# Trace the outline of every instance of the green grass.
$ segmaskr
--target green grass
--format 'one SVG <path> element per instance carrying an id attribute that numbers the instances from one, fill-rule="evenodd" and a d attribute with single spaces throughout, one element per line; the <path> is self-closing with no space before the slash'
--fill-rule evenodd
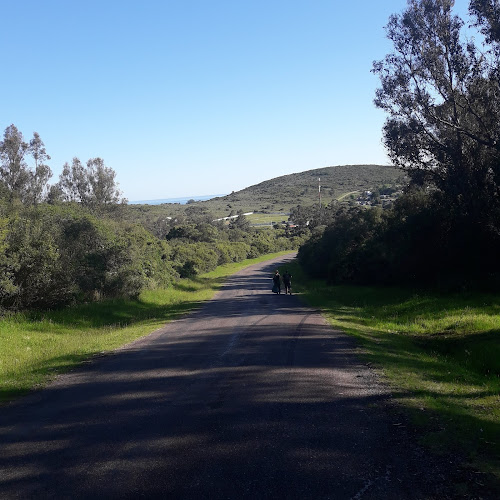
<path id="1" fill-rule="evenodd" d="M 327 286 L 324 282 L 307 280 L 295 263 L 292 273 L 294 277 L 294 291 L 299 292 L 310 305 L 321 309 L 332 326 L 358 338 L 364 358 L 379 369 L 392 388 L 395 399 L 408 408 L 414 422 L 423 434 L 423 442 L 437 451 L 453 451 L 463 454 L 473 466 L 493 474 L 500 480 L 500 294 L 485 294 L 471 293 L 442 295 L 435 293 L 390 288 L 345 286 Z"/>
<path id="2" fill-rule="evenodd" d="M 288 220 L 289 216 L 284 214 L 273 214 L 256 213 L 246 216 L 247 220 L 252 224 L 267 224 L 271 225 L 273 223 L 280 223 Z"/>
<path id="3" fill-rule="evenodd" d="M 57 374 L 68 370 L 93 355 L 116 348 L 150 333 L 164 324 L 197 307 L 204 301 L 210 299 L 229 275 L 249 265 L 288 253 L 282 252 L 219 267 L 213 271 L 190 280 L 181 280 L 168 289 L 144 291 L 137 300 L 119 300 L 107 301 L 41 313 L 11 314 L 0 319 L 0 404 L 10 400 L 46 383 Z"/>
<path id="4" fill-rule="evenodd" d="M 341 201 L 351 195 L 356 195 L 356 196 L 360 194 L 362 192 L 360 191 L 352 191 L 343 194 L 337 197 L 337 201 Z"/>
<path id="5" fill-rule="evenodd" d="M 406 181 L 403 172 L 393 167 L 377 165 L 338 165 L 282 176 L 268 180 L 222 197 L 202 202 L 196 202 L 196 206 L 209 210 L 216 218 L 228 216 L 232 211 L 255 212 L 288 212 L 297 205 L 310 206 L 318 204 L 318 178 L 321 178 L 322 201 L 325 206 L 334 199 L 343 199 L 351 194 L 355 194 L 368 190 L 373 190 L 384 185 L 405 185 Z M 122 216 L 135 222 L 167 217 L 174 217 L 185 212 L 191 205 L 166 204 L 164 205 L 127 205 L 123 211 Z"/>

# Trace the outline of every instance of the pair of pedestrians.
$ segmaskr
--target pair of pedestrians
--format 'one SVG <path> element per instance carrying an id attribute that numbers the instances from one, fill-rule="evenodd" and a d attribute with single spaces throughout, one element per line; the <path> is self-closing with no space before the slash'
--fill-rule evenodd
<path id="1" fill-rule="evenodd" d="M 281 294 L 281 277 L 277 269 L 273 277 L 273 286 L 272 290 L 274 293 Z M 292 275 L 286 270 L 283 276 L 283 282 L 285 289 L 285 294 L 291 294 L 291 283 Z"/>

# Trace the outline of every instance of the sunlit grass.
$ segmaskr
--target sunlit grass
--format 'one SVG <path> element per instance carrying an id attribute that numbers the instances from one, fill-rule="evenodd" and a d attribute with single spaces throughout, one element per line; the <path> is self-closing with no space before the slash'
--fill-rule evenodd
<path id="1" fill-rule="evenodd" d="M 249 265 L 288 253 L 278 253 L 223 266 L 209 273 L 190 280 L 181 280 L 168 289 L 149 290 L 143 291 L 137 300 L 118 300 L 106 301 L 42 313 L 20 314 L 11 314 L 0 319 L 0 404 L 47 382 L 56 374 L 67 370 L 92 355 L 114 349 L 150 333 L 164 324 L 197 307 L 203 302 L 211 298 L 228 276 Z"/>
<path id="2" fill-rule="evenodd" d="M 500 294 L 465 293 L 461 294 L 443 294 L 391 288 L 347 286 L 327 286 L 324 282 L 307 280 L 296 264 L 293 269 L 295 290 L 310 304 L 321 309 L 331 325 L 359 338 L 362 356 L 380 371 L 392 388 L 394 398 L 409 409 L 414 421 L 424 432 L 424 442 L 438 450 L 465 452 L 473 464 L 500 476 Z"/>
<path id="3" fill-rule="evenodd" d="M 289 216 L 284 214 L 276 214 L 255 213 L 250 215 L 246 216 L 247 220 L 252 224 L 267 224 L 271 225 L 273 223 L 278 224 L 284 221 L 288 221 Z"/>
<path id="4" fill-rule="evenodd" d="M 352 191 L 342 194 L 342 195 L 337 197 L 337 201 L 341 201 L 348 197 L 348 196 L 353 195 L 358 195 L 362 192 L 360 191 Z"/>

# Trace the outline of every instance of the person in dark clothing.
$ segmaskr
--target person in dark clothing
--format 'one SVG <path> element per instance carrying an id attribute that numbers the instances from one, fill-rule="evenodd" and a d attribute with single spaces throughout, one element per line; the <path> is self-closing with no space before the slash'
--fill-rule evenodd
<path id="1" fill-rule="evenodd" d="M 283 277 L 283 281 L 285 289 L 285 294 L 290 294 L 291 296 L 291 282 L 292 276 L 289 272 L 288 270 L 284 273 Z"/>
<path id="2" fill-rule="evenodd" d="M 281 278 L 278 270 L 276 270 L 275 274 L 273 277 L 273 287 L 272 291 L 275 293 L 280 294 L 281 292 Z"/>

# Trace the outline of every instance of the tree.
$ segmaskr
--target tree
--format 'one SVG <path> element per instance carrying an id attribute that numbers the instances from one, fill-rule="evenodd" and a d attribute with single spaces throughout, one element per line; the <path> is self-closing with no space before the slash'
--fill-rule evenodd
<path id="1" fill-rule="evenodd" d="M 78 202 L 84 205 L 89 205 L 90 201 L 90 186 L 85 168 L 77 157 L 74 157 L 70 166 L 67 162 L 63 165 L 63 170 L 60 176 L 58 186 L 63 195 L 63 200 L 68 201 Z"/>
<path id="2" fill-rule="evenodd" d="M 492 13 L 498 13 L 498 2 L 494 0 L 471 1 L 471 11 L 476 19 L 475 25 L 486 35 L 484 50 L 479 50 L 471 40 L 465 41 L 463 35 L 464 20 L 452 14 L 453 0 L 408 0 L 408 6 L 402 15 L 392 15 L 386 28 L 388 37 L 394 43 L 394 52 L 381 61 L 374 63 L 373 70 L 380 78 L 382 86 L 376 92 L 375 105 L 390 114 L 384 126 L 384 141 L 392 161 L 408 173 L 412 183 L 437 190 L 449 206 L 472 223 L 491 224 L 492 218 L 485 215 L 499 213 L 500 187 L 500 100 L 499 54 L 494 45 L 498 35 L 498 19 Z"/>
<path id="3" fill-rule="evenodd" d="M 116 172 L 110 167 L 105 166 L 104 161 L 100 158 L 94 158 L 87 161 L 87 167 L 88 177 L 91 189 L 92 197 L 91 205 L 92 204 L 99 206 L 113 204 L 117 204 L 121 202 L 126 202 L 125 198 L 120 199 L 121 193 L 115 180 Z"/>
<path id="4" fill-rule="evenodd" d="M 12 197 L 19 199 L 25 203 L 36 204 L 42 201 L 48 187 L 47 183 L 52 174 L 50 167 L 45 162 L 51 158 L 46 152 L 43 142 L 37 132 L 33 133 L 33 138 L 29 143 L 25 142 L 22 134 L 14 125 L 10 125 L 4 132 L 4 140 L 0 142 L 0 179 Z M 30 169 L 26 160 L 27 153 L 34 159 L 34 169 Z"/>
<path id="5" fill-rule="evenodd" d="M 234 219 L 231 221 L 230 226 L 231 229 L 239 229 L 243 231 L 248 231 L 250 228 L 250 223 L 248 219 L 244 214 L 242 210 L 238 210 L 237 214 L 238 216 Z"/>
<path id="6" fill-rule="evenodd" d="M 469 11 L 476 19 L 476 26 L 480 28 L 481 33 L 485 36 L 488 43 L 493 43 L 500 44 L 500 2 L 497 0 L 472 0 L 470 3 Z M 499 48 L 497 44 L 496 49 Z"/>
<path id="7" fill-rule="evenodd" d="M 52 172 L 50 168 L 45 162 L 50 159 L 50 156 L 46 153 L 45 146 L 38 133 L 34 131 L 33 138 L 29 144 L 27 150 L 33 158 L 35 163 L 35 167 L 34 172 L 31 172 L 30 179 L 30 186 L 29 193 L 30 201 L 35 205 L 43 200 L 45 192 L 48 190 L 48 181 L 52 175 Z"/>
<path id="8" fill-rule="evenodd" d="M 0 176 L 1 180 L 7 188 L 11 195 L 23 200 L 27 192 L 30 180 L 29 171 L 25 159 L 25 155 L 28 148 L 28 144 L 24 140 L 22 133 L 12 124 L 4 130 L 4 139 L 0 143 Z"/>
<path id="9" fill-rule="evenodd" d="M 88 160 L 85 167 L 79 159 L 74 157 L 71 166 L 66 162 L 63 168 L 57 188 L 50 195 L 57 198 L 58 193 L 62 193 L 63 199 L 67 201 L 79 202 L 84 206 L 95 209 L 101 208 L 108 205 L 115 205 L 119 203 L 125 203 L 126 199 L 120 197 L 121 193 L 115 180 L 116 174 L 114 170 L 110 167 L 105 166 L 104 161 L 100 158 L 93 158 Z"/>

